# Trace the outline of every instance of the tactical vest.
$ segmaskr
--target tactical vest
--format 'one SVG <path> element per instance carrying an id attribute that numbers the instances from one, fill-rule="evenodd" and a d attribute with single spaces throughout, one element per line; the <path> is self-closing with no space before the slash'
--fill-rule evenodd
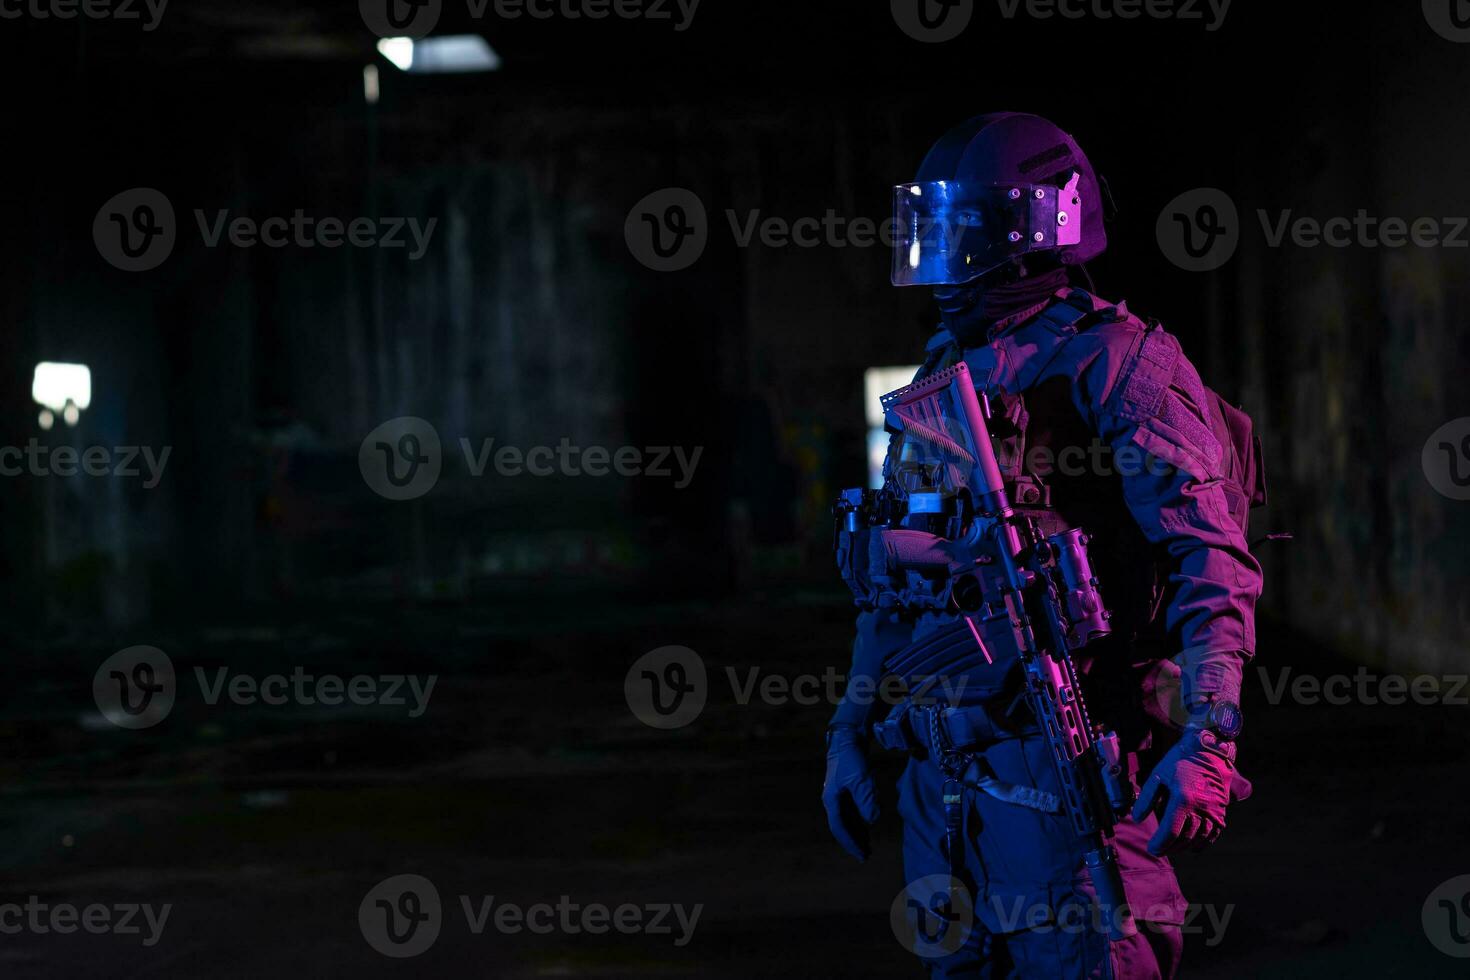
<path id="1" fill-rule="evenodd" d="M 990 427 L 1012 505 L 1038 519 L 1048 534 L 1070 527 L 1083 527 L 1093 539 L 1091 550 L 1105 600 L 1112 611 L 1115 641 L 1162 647 L 1160 613 L 1167 583 L 1167 555 L 1147 541 L 1127 507 L 1113 452 L 1088 426 L 1073 401 L 1073 379 L 1058 377 L 1028 387 L 1025 379 L 1042 374 L 1040 368 L 1022 371 L 1022 389 L 1010 393 L 997 386 L 995 345 L 964 351 L 943 331 L 931 343 L 916 382 L 963 359 L 991 410 Z M 1221 448 L 1221 465 L 1232 517 L 1245 532 L 1250 507 L 1265 503 L 1264 475 L 1250 417 L 1206 388 L 1210 436 Z M 936 476 L 943 463 L 929 444 L 893 432 L 884 467 L 885 489 L 909 511 L 934 512 L 935 524 L 922 528 L 943 535 L 944 501 L 934 499 Z M 1087 292 L 1076 288 L 1029 319 L 1018 329 L 1055 333 L 1058 351 L 1068 339 L 1102 323 L 1134 318 L 1121 306 L 1099 306 Z M 1128 390 L 1150 390 L 1167 386 L 1178 346 L 1166 333 L 1140 323 L 1145 332 L 1139 355 L 1128 369 Z M 921 592 L 925 584 L 914 577 L 909 589 Z"/>

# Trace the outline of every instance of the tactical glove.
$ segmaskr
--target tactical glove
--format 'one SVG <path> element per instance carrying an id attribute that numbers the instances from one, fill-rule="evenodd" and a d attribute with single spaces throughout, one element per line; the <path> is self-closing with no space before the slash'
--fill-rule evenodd
<path id="1" fill-rule="evenodd" d="M 1235 771 L 1235 744 L 1221 740 L 1210 730 L 1190 729 L 1157 765 L 1142 787 L 1132 812 L 1134 822 L 1141 822 L 1151 809 L 1160 812 L 1159 827 L 1147 846 L 1154 855 L 1164 855 L 1186 850 L 1201 850 L 1218 839 L 1225 826 L 1225 811 L 1229 803 L 1247 799 L 1251 792 L 1251 783 Z"/>
<path id="2" fill-rule="evenodd" d="M 862 732 L 852 725 L 835 725 L 828 730 L 827 767 L 822 799 L 831 832 L 841 847 L 859 861 L 865 861 L 871 853 L 869 827 L 878 819 L 879 811 L 875 794 L 875 787 L 868 764 Z"/>

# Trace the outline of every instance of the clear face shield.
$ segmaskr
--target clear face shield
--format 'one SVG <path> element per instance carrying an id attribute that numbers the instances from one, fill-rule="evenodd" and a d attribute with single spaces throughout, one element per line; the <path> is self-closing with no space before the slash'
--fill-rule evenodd
<path id="1" fill-rule="evenodd" d="M 898 185 L 894 190 L 895 234 L 892 280 L 895 286 L 928 285 L 959 285 L 973 280 L 1013 258 L 1032 252 L 1050 250 L 1080 243 L 1082 235 L 1081 202 L 1078 186 L 1080 175 L 1073 172 L 1065 187 L 1020 184 L 996 185 L 952 180 Z"/>

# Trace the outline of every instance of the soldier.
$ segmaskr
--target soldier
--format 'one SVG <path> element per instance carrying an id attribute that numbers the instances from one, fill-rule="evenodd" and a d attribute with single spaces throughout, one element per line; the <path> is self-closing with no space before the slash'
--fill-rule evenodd
<path id="1" fill-rule="evenodd" d="M 1242 672 L 1255 649 L 1254 610 L 1263 579 L 1246 539 L 1247 511 L 1265 497 L 1251 420 L 1210 392 L 1168 331 L 1069 283 L 1106 246 L 1099 181 L 1073 138 L 1037 116 L 1002 112 L 973 119 L 945 135 L 925 158 L 916 183 L 896 187 L 895 285 L 932 285 L 942 320 L 919 378 L 963 361 L 990 406 L 991 427 L 1011 502 L 1047 526 L 1084 528 L 1091 536 L 1095 575 L 1111 615 L 1112 634 L 1087 646 L 1076 662 L 1092 717 L 1117 731 L 1135 803 L 1116 825 L 1113 840 L 1137 934 L 1110 942 L 1103 928 L 1069 928 L 1095 899 L 1075 836 L 1054 802 L 1060 789 L 1050 753 L 1020 690 L 1016 658 L 993 644 L 946 679 L 956 711 L 913 699 L 880 720 L 867 692 L 912 645 L 957 625 L 954 608 L 916 607 L 859 534 L 840 535 L 839 562 L 860 606 L 848 690 L 828 729 L 824 801 L 832 834 L 851 855 L 865 861 L 878 808 L 867 758 L 870 742 L 911 754 L 898 788 L 906 879 L 948 874 L 971 891 L 975 923 L 957 947 L 927 960 L 934 976 L 1173 977 L 1179 965 L 1186 905 L 1167 855 L 1211 845 L 1224 829 L 1227 805 L 1250 794 L 1235 765 Z M 909 515 L 931 508 L 934 459 L 896 432 L 885 465 L 885 491 Z M 945 804 L 947 776 L 936 761 L 956 749 L 984 769 Z M 962 855 L 946 844 L 946 829 L 962 818 Z"/>

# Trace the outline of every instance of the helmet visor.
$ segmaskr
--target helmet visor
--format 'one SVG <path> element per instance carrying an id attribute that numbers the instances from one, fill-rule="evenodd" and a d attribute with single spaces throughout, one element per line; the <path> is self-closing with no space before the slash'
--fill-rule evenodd
<path id="1" fill-rule="evenodd" d="M 957 285 L 969 282 L 1018 255 L 1076 244 L 1081 238 L 1081 204 L 1076 174 L 1063 189 L 1050 185 L 999 185 L 957 181 L 939 181 L 898 185 L 894 190 L 894 249 L 892 279 L 894 285 Z"/>

